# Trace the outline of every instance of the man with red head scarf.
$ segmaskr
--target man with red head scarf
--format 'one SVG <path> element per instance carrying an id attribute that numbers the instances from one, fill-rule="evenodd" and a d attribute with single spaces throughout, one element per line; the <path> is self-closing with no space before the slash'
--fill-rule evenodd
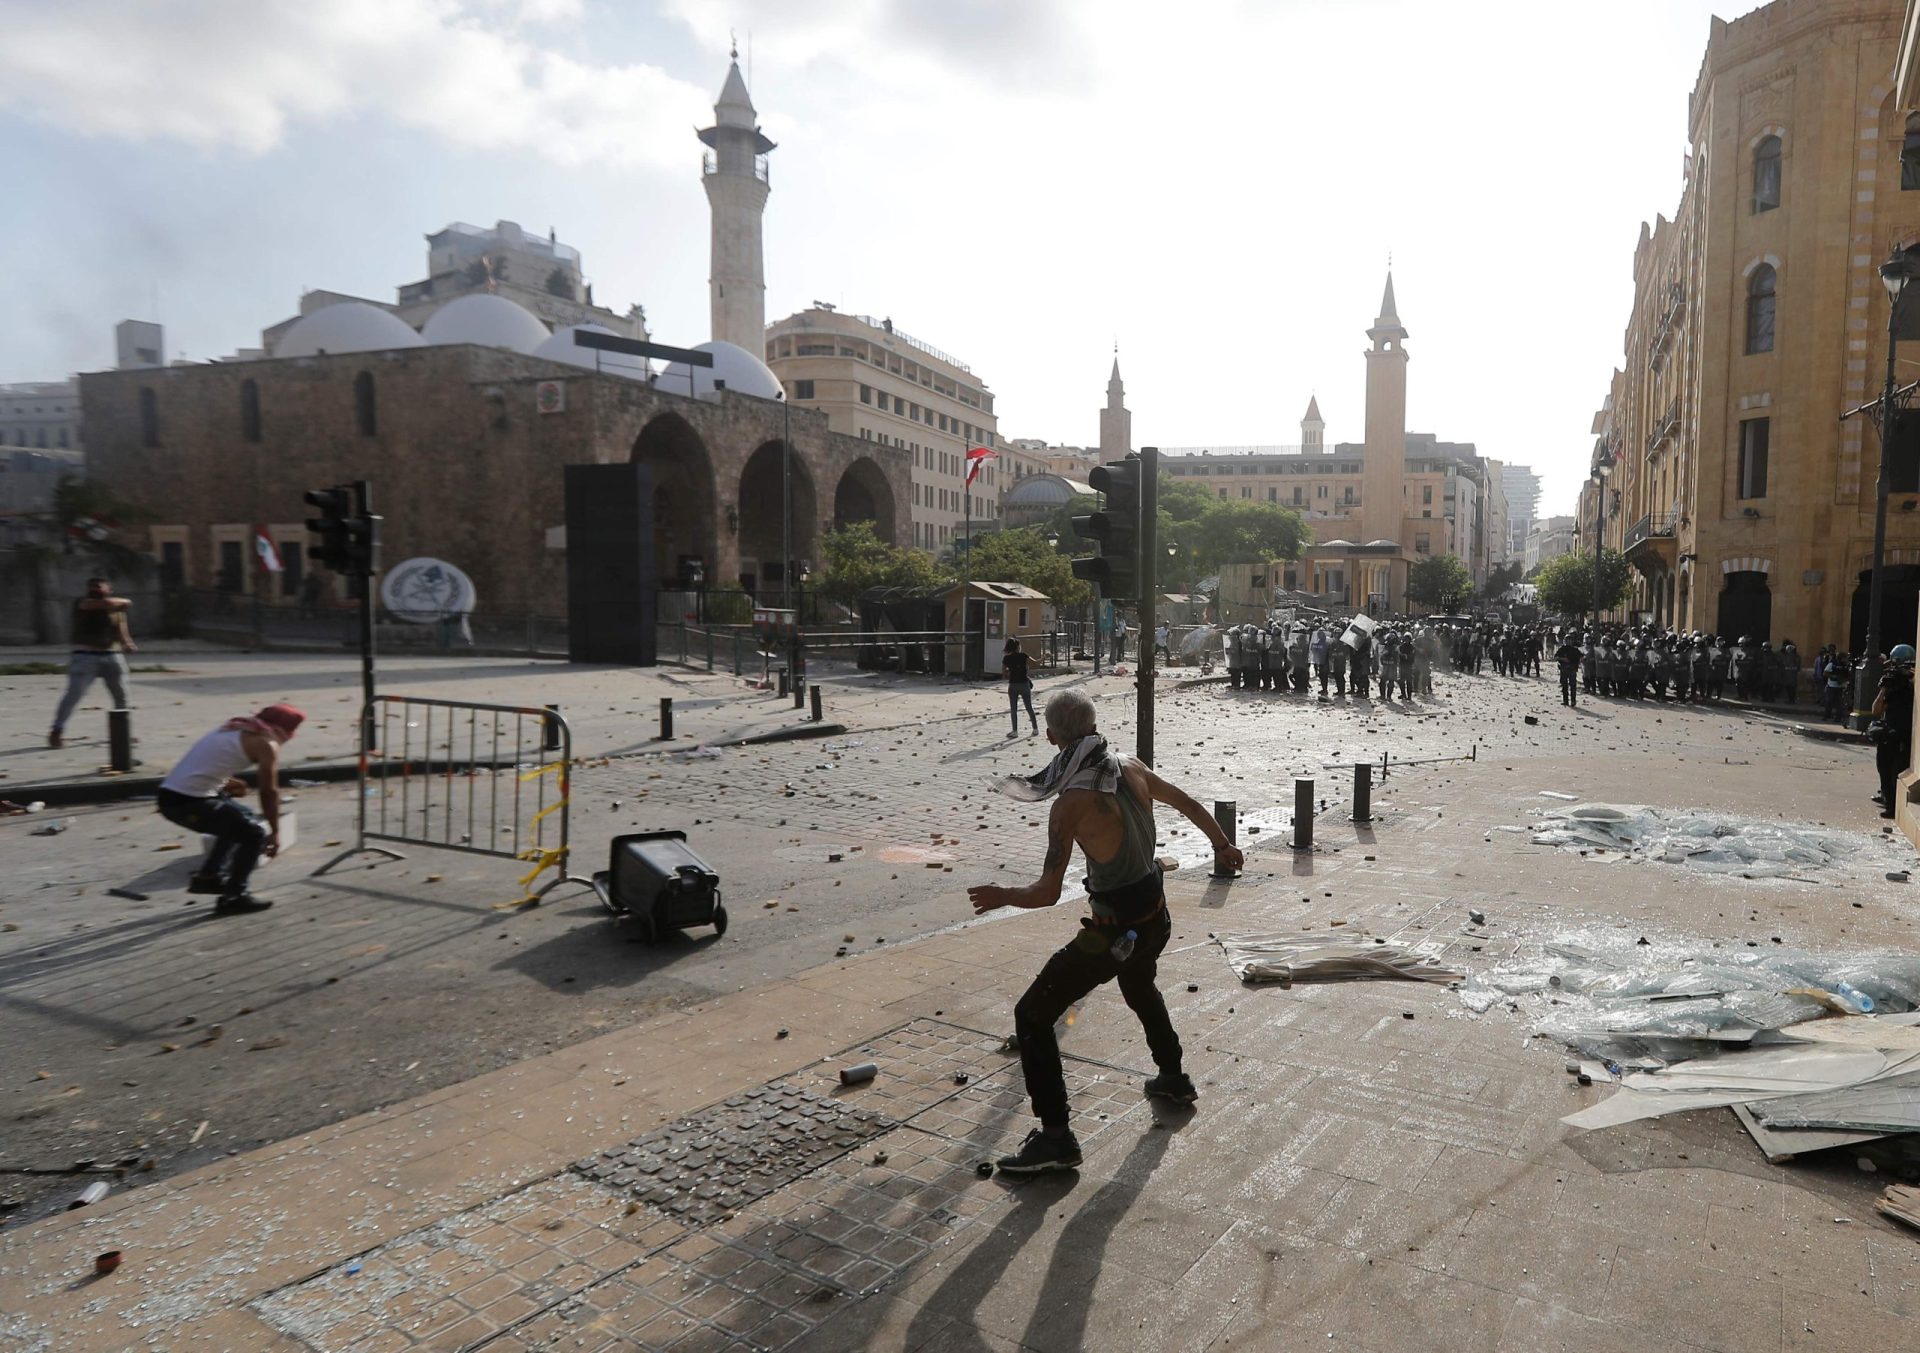
<path id="1" fill-rule="evenodd" d="M 213 849 L 189 883 L 189 892 L 219 895 L 216 914 L 228 915 L 265 910 L 272 903 L 255 898 L 247 889 L 250 876 L 262 854 L 270 858 L 277 853 L 280 800 L 277 778 L 280 745 L 290 739 L 306 716 L 289 704 L 274 704 L 254 715 L 234 718 L 200 738 L 164 779 L 158 793 L 158 811 L 172 823 L 216 838 Z M 264 821 L 236 800 L 247 791 L 239 773 L 256 766 Z"/>

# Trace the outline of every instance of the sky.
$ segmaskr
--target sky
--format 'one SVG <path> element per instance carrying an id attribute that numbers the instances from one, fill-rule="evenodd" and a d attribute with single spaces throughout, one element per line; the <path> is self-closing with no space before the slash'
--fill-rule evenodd
<path id="1" fill-rule="evenodd" d="M 734 40 L 773 153 L 765 230 L 769 320 L 821 301 L 879 317 L 965 361 L 995 394 L 1001 436 L 1092 445 L 1116 343 L 1139 445 L 1223 447 L 1296 443 L 1307 399 L 1317 393 L 1330 442 L 1363 437 L 1364 350 L 1390 259 L 1410 358 L 1409 425 L 1543 475 L 1542 513 L 1569 512 L 1592 447 L 1591 420 L 1621 354 L 1639 223 L 1678 204 L 1688 98 L 1714 13 L 1733 19 L 1755 0 L 1186 0 L 370 0 L 0 0 L 0 172 L 11 264 L 1 284 L 0 382 L 48 379 L 112 364 L 112 325 L 129 316 L 163 321 L 170 355 L 207 360 L 252 345 L 312 287 L 382 298 L 425 274 L 425 235 L 451 222 L 508 219 L 577 247 L 600 304 L 644 304 L 656 340 L 689 345 L 708 338 L 708 220 L 695 129 L 709 124 Z"/>

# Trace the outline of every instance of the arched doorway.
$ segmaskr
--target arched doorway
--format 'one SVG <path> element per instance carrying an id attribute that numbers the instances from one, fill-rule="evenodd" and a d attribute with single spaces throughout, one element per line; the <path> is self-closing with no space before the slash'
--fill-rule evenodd
<path id="1" fill-rule="evenodd" d="M 739 538 L 741 587 L 764 594 L 784 590 L 784 572 L 782 564 L 783 498 L 782 442 L 776 440 L 764 443 L 749 457 L 740 479 L 738 500 L 740 517 Z M 814 484 L 803 459 L 797 454 L 790 457 L 791 519 L 791 558 L 813 562 L 816 551 L 816 525 L 818 517 Z"/>
<path id="2" fill-rule="evenodd" d="M 1766 642 L 1770 637 L 1771 611 L 1771 595 L 1766 572 L 1735 571 L 1724 574 L 1718 613 L 1718 633 L 1732 641 L 1748 635 L 1757 642 Z"/>
<path id="3" fill-rule="evenodd" d="M 836 530 L 861 521 L 872 522 L 876 536 L 890 543 L 894 541 L 895 520 L 893 495 L 883 473 L 871 459 L 863 456 L 847 467 L 835 487 L 833 521 Z"/>
<path id="4" fill-rule="evenodd" d="M 1916 612 L 1920 605 L 1920 565 L 1888 565 L 1884 581 L 1879 646 L 1883 653 L 1896 644 L 1916 642 Z M 1859 653 L 1865 649 L 1872 569 L 1859 571 L 1853 596 L 1849 643 L 1850 652 Z"/>
<path id="5" fill-rule="evenodd" d="M 710 458 L 698 433 L 679 414 L 661 413 L 647 423 L 634 443 L 631 460 L 647 465 L 653 471 L 655 564 L 658 587 L 670 590 L 692 587 L 689 564 L 700 561 L 712 586 L 717 553 L 714 471 Z"/>

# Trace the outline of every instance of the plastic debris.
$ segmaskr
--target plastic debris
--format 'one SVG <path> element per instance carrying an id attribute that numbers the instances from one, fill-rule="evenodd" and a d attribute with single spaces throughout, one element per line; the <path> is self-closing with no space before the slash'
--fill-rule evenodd
<path id="1" fill-rule="evenodd" d="M 1676 864 L 1701 873 L 1734 875 L 1745 878 L 1796 878 L 1841 867 L 1864 848 L 1860 839 L 1811 827 L 1705 814 L 1688 814 L 1643 806 L 1592 803 L 1546 813 L 1532 835 L 1532 843 Z"/>
<path id="2" fill-rule="evenodd" d="M 1313 983 L 1358 980 L 1401 979 L 1436 982 L 1459 981 L 1466 975 L 1442 966 L 1435 955 L 1378 941 L 1358 930 L 1338 936 L 1324 936 L 1270 933 L 1220 935 L 1217 939 L 1228 961 L 1243 982 Z"/>

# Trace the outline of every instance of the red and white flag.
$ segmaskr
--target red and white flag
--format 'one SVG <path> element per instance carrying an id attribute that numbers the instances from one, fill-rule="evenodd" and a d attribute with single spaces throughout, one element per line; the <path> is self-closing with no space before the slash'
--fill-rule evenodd
<path id="1" fill-rule="evenodd" d="M 266 526 L 257 524 L 254 529 L 254 541 L 256 552 L 263 570 L 273 573 L 283 572 L 283 562 L 275 544 Z"/>
<path id="2" fill-rule="evenodd" d="M 997 451 L 982 446 L 968 449 L 965 456 L 965 484 L 970 487 L 985 465 L 987 461 L 999 458 Z"/>

